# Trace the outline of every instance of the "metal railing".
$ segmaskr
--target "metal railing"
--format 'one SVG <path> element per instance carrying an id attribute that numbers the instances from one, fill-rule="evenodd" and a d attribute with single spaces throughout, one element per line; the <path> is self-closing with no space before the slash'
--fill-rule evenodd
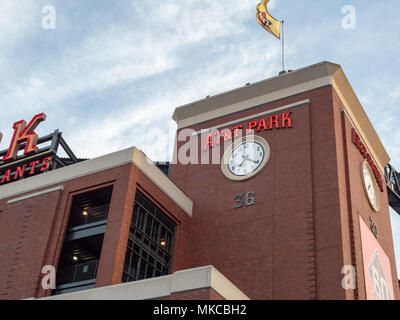
<path id="1" fill-rule="evenodd" d="M 70 223 L 68 227 L 68 228 L 72 228 L 100 221 L 106 220 L 108 215 L 109 207 L 109 205 L 104 205 L 100 206 L 86 209 L 82 209 L 82 212 L 70 219 Z"/>
<path id="2" fill-rule="evenodd" d="M 388 193 L 389 206 L 390 205 L 400 216 L 400 173 L 395 170 L 390 164 L 388 164 L 385 169 L 385 176 Z"/>
<path id="3" fill-rule="evenodd" d="M 96 278 L 99 261 L 97 260 L 61 268 L 57 272 L 57 286 L 68 284 L 71 284 L 83 281 L 91 280 L 95 280 Z"/>

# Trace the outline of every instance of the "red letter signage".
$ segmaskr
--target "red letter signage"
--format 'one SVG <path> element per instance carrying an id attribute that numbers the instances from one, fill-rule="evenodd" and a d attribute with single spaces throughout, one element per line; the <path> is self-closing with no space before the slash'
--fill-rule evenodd
<path id="1" fill-rule="evenodd" d="M 16 160 L 20 144 L 26 141 L 26 144 L 24 152 L 25 155 L 29 155 L 38 151 L 36 146 L 38 139 L 38 135 L 34 131 L 40 122 L 44 121 L 46 118 L 46 114 L 42 113 L 33 117 L 28 126 L 24 120 L 14 123 L 14 132 L 8 152 L 3 158 L 3 161 L 9 161 Z"/>
<path id="2" fill-rule="evenodd" d="M 292 128 L 292 118 L 291 120 L 292 111 L 288 109 L 288 111 L 275 114 L 263 117 L 259 119 L 248 121 L 247 125 L 241 124 L 236 125 L 228 129 L 219 130 L 213 134 L 217 136 L 216 146 L 220 144 L 221 132 L 224 137 L 224 141 L 231 140 L 239 137 L 240 130 L 247 127 L 246 134 L 254 134 L 255 131 L 259 132 L 263 129 L 267 131 L 275 129 L 279 129 Z M 203 146 L 203 150 L 205 151 L 209 148 L 213 148 L 213 136 L 209 133 Z"/>
<path id="3" fill-rule="evenodd" d="M 352 128 L 352 141 L 357 148 L 361 154 L 367 161 L 371 167 L 372 170 L 374 174 L 379 187 L 382 192 L 384 192 L 383 181 L 382 175 L 381 174 L 372 157 L 368 152 L 367 148 L 362 142 L 360 137 L 354 128 Z"/>

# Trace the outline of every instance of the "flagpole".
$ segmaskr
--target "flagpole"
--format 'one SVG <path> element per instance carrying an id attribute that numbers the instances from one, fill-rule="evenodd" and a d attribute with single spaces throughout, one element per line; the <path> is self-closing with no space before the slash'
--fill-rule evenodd
<path id="1" fill-rule="evenodd" d="M 281 21 L 282 27 L 282 72 L 285 72 L 285 49 L 284 44 L 285 46 L 284 37 L 284 22 L 283 20 Z"/>

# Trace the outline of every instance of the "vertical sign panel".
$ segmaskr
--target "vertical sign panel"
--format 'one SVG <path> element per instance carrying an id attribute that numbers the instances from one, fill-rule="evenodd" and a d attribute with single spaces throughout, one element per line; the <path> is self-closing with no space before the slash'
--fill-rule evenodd
<path id="1" fill-rule="evenodd" d="M 360 221 L 361 236 L 364 268 L 364 273 L 366 289 L 367 300 L 393 300 L 394 298 L 393 286 L 390 262 L 388 257 L 367 225 L 361 217 L 359 217 Z"/>

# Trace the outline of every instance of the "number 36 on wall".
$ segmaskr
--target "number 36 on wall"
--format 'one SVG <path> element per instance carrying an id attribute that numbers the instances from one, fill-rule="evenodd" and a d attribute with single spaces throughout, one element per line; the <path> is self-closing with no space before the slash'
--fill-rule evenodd
<path id="1" fill-rule="evenodd" d="M 255 192 L 248 192 L 245 194 L 244 202 L 245 206 L 250 206 L 254 205 L 255 201 Z M 238 209 L 243 207 L 243 197 L 244 195 L 241 193 L 236 195 L 235 194 L 234 199 L 235 203 L 233 208 Z"/>

